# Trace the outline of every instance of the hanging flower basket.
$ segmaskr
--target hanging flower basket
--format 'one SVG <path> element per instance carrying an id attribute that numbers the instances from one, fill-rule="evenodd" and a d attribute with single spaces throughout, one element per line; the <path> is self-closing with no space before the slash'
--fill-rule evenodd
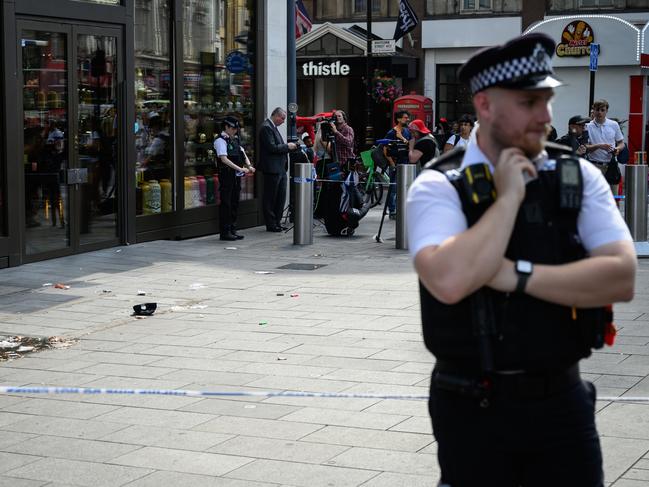
<path id="1" fill-rule="evenodd" d="M 371 96 L 376 103 L 383 104 L 391 104 L 394 100 L 402 95 L 402 89 L 398 86 L 395 78 L 380 70 L 375 70 L 371 86 Z"/>

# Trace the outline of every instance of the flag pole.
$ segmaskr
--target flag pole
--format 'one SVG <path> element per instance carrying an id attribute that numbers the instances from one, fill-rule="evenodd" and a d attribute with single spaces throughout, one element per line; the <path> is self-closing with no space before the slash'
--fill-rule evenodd
<path id="1" fill-rule="evenodd" d="M 372 4 L 372 0 L 366 0 L 366 5 L 367 9 L 366 13 L 367 31 L 367 39 L 366 72 L 366 135 L 365 144 L 366 148 L 370 148 L 374 143 L 374 138 L 372 120 Z"/>

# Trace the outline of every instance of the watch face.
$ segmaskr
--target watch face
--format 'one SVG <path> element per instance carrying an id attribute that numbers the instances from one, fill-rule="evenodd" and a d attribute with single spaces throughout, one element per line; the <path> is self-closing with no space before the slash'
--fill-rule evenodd
<path id="1" fill-rule="evenodd" d="M 520 260 L 516 262 L 516 268 L 517 272 L 525 274 L 530 274 L 532 271 L 532 263 L 528 261 Z"/>

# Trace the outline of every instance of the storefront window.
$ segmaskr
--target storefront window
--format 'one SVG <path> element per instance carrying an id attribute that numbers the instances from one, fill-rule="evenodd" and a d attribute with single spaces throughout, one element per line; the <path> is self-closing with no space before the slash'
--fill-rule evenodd
<path id="1" fill-rule="evenodd" d="M 214 142 L 221 133 L 223 119 L 227 116 L 237 117 L 241 125 L 239 132 L 241 145 L 254 165 L 254 120 L 253 99 L 254 91 L 252 82 L 254 47 L 253 9 L 249 6 L 252 2 L 236 2 L 221 0 L 183 0 L 184 24 L 183 28 L 184 72 L 184 181 L 185 209 L 210 205 L 219 203 L 217 165 Z M 241 200 L 253 199 L 254 195 L 254 174 L 242 176 Z"/>
<path id="2" fill-rule="evenodd" d="M 173 154 L 171 125 L 172 119 L 171 101 L 172 97 L 170 49 L 170 11 L 169 0 L 135 0 L 135 121 L 137 198 L 136 215 L 146 215 L 173 211 Z"/>

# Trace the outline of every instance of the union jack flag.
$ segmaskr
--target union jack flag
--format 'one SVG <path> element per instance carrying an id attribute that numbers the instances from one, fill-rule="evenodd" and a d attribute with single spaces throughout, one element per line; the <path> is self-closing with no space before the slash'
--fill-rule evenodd
<path id="1" fill-rule="evenodd" d="M 295 27 L 296 39 L 309 32 L 312 28 L 312 22 L 304 5 L 302 0 L 296 0 L 296 20 L 295 18 L 296 25 Z"/>

